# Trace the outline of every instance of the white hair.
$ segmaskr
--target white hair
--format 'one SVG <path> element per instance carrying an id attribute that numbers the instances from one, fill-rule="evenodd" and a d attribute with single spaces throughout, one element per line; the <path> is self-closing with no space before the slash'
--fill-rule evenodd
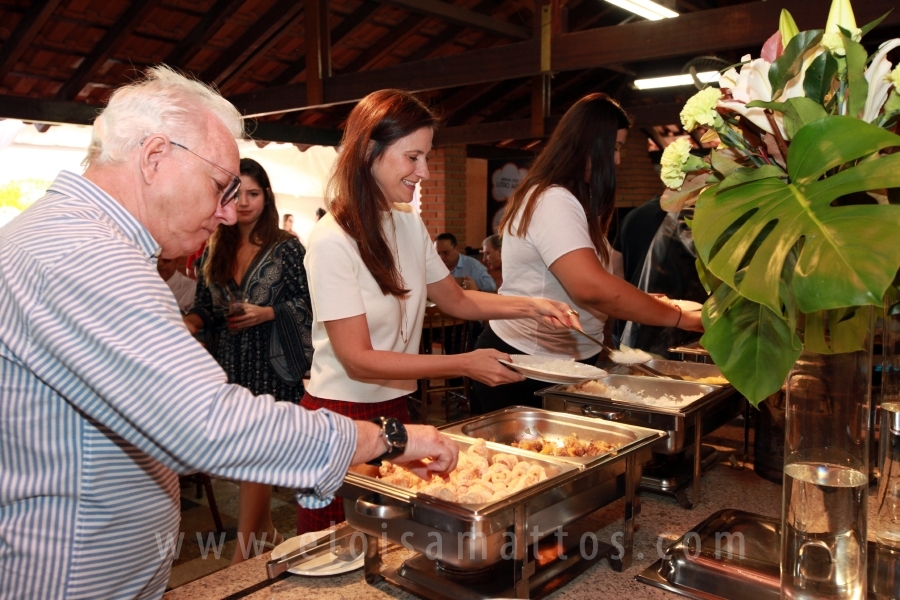
<path id="1" fill-rule="evenodd" d="M 186 144 L 185 135 L 199 137 L 204 121 L 203 112 L 213 113 L 236 139 L 243 135 L 242 117 L 236 108 L 215 90 L 202 82 L 186 77 L 164 64 L 148 68 L 143 79 L 118 89 L 112 94 L 106 107 L 94 122 L 91 141 L 84 165 L 123 161 L 149 135 L 161 132 Z"/>

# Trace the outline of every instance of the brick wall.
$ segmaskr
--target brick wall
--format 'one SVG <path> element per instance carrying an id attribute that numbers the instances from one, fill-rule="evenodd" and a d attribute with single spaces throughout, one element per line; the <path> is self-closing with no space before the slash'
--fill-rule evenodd
<path id="1" fill-rule="evenodd" d="M 428 159 L 430 178 L 421 185 L 421 215 L 432 239 L 441 232 L 452 232 L 465 246 L 466 234 L 466 150 L 464 145 L 442 147 L 433 150 Z"/>
<path id="2" fill-rule="evenodd" d="M 643 204 L 664 191 L 664 186 L 659 178 L 659 174 L 648 155 L 648 144 L 646 135 L 638 129 L 632 129 L 621 152 L 621 161 L 617 171 L 617 182 L 616 207 L 631 207 Z"/>

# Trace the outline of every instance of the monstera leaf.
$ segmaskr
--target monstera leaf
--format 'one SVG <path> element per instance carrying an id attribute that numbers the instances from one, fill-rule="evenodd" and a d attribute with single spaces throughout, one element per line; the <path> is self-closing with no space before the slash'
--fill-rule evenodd
<path id="1" fill-rule="evenodd" d="M 882 149 L 900 145 L 900 137 L 851 117 L 829 116 L 801 127 L 791 144 L 787 159 L 789 181 L 774 175 L 729 187 L 730 179 L 747 178 L 739 169 L 724 179 L 716 194 L 700 194 L 692 228 L 698 254 L 711 272 L 747 298 L 781 315 L 782 303 L 779 292 L 785 258 L 801 237 L 804 241 L 793 276 L 793 291 L 798 309 L 804 313 L 860 305 L 879 305 L 900 264 L 900 245 L 896 238 L 900 225 L 900 206 L 880 205 L 832 206 L 834 200 L 849 193 L 900 186 L 900 154 L 885 155 L 831 174 L 838 167 L 869 156 Z M 742 276 L 739 284 L 734 277 L 741 270 Z"/>
<path id="2" fill-rule="evenodd" d="M 806 347 L 817 352 L 845 352 L 857 349 L 867 314 L 854 308 L 869 305 L 880 306 L 900 267 L 900 206 L 883 204 L 836 206 L 834 200 L 852 193 L 900 186 L 900 154 L 878 155 L 879 150 L 900 146 L 900 137 L 851 117 L 829 116 L 807 124 L 797 131 L 788 151 L 786 175 L 778 169 L 735 169 L 721 183 L 704 191 L 698 199 L 692 228 L 698 256 L 709 273 L 722 282 L 704 308 L 705 333 L 702 342 L 724 374 L 754 405 L 779 389 L 802 348 L 800 334 L 806 326 Z"/>

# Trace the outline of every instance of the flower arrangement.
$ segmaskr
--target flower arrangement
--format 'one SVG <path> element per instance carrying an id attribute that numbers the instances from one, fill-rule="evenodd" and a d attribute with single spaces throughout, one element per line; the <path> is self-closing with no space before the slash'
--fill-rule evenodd
<path id="1" fill-rule="evenodd" d="M 881 19 L 857 29 L 849 0 L 833 0 L 825 30 L 799 31 L 789 12 L 782 11 L 778 31 L 766 42 L 758 59 L 747 57 L 720 77 L 719 88 L 704 88 L 687 102 L 680 117 L 687 132 L 706 125 L 705 141 L 720 141 L 705 159 L 691 155 L 689 141 L 682 139 L 665 148 L 661 176 L 668 189 L 662 207 L 673 212 L 695 203 L 691 225 L 698 256 L 698 271 L 711 294 L 701 313 L 706 331 L 701 341 L 725 376 L 755 405 L 779 389 L 803 348 L 823 354 L 861 350 L 869 324 L 869 312 L 859 307 L 880 305 L 893 294 L 900 261 L 900 205 L 891 204 L 889 190 L 900 187 L 900 137 L 893 132 L 900 117 L 900 67 L 893 68 L 886 55 L 900 44 L 900 38 L 884 43 L 870 58 L 860 41 Z"/>

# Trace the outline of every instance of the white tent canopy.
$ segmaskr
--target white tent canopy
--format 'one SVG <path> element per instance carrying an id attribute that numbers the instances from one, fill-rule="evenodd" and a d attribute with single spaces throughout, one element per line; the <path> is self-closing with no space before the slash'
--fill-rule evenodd
<path id="1" fill-rule="evenodd" d="M 294 229 L 305 243 L 314 223 L 316 209 L 324 206 L 324 190 L 337 154 L 334 147 L 314 146 L 302 153 L 292 144 L 269 144 L 261 149 L 252 141 L 238 141 L 241 156 L 255 159 L 268 171 L 280 214 L 294 214 Z M 81 164 L 90 141 L 91 127 L 70 125 L 54 126 L 44 133 L 38 132 L 36 128 L 15 120 L 2 120 L 0 127 L 0 188 L 12 182 L 25 180 L 52 181 L 60 170 L 69 170 L 78 173 L 82 172 Z M 0 214 L 0 226 L 5 222 L 4 214 Z"/>

